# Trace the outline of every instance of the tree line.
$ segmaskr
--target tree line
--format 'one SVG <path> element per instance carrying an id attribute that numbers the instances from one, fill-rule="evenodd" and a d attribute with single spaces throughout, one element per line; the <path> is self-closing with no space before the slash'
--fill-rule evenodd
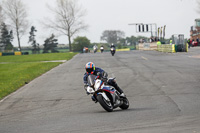
<path id="1" fill-rule="evenodd" d="M 71 40 L 73 36 L 83 30 L 87 29 L 88 26 L 84 23 L 83 18 L 85 15 L 85 10 L 81 7 L 78 5 L 77 0 L 57 0 L 54 7 L 49 5 L 47 6 L 48 8 L 55 16 L 46 19 L 43 23 L 43 25 L 47 28 L 53 29 L 58 34 L 67 36 L 69 43 L 68 41 L 70 51 L 72 51 L 72 44 Z M 0 4 L 0 17 L 1 29 L 0 45 L 1 49 L 5 49 L 6 45 L 10 44 L 13 40 L 13 36 L 15 36 L 18 42 L 18 48 L 20 52 L 21 50 L 21 38 L 26 32 L 30 27 L 35 27 L 28 24 L 30 24 L 28 18 L 28 11 L 27 7 L 23 2 L 22 0 L 2 0 Z M 47 48 L 50 47 L 46 44 L 52 44 L 52 47 L 55 47 L 58 41 L 54 39 L 56 35 L 52 34 L 49 38 L 45 39 L 44 43 L 44 47 L 47 46 L 44 51 L 46 51 L 50 49 L 55 52 L 57 52 L 51 48 Z M 38 49 L 38 44 L 37 44 L 33 34 L 36 31 L 32 31 L 31 30 L 30 35 L 29 41 L 33 47 L 33 51 L 36 52 Z M 12 37 L 9 37 L 11 38 L 6 40 L 11 42 L 5 42 L 3 39 L 5 35 L 2 34 L 8 34 L 5 36 L 11 36 L 10 32 L 12 33 Z"/>
<path id="2" fill-rule="evenodd" d="M 58 41 L 55 34 L 63 35 L 67 37 L 70 51 L 76 51 L 80 50 L 85 46 L 90 46 L 90 40 L 86 37 L 79 37 L 79 36 L 72 41 L 72 37 L 76 34 L 87 29 L 88 25 L 84 23 L 83 19 L 87 11 L 81 7 L 76 0 L 56 0 L 53 6 L 48 5 L 47 7 L 52 14 L 52 17 L 48 18 L 45 18 L 45 22 L 44 20 L 42 25 L 49 29 L 52 29 L 54 33 L 51 33 L 48 38 L 44 39 L 44 44 L 42 44 L 44 47 L 43 52 L 49 52 L 47 51 L 55 52 L 59 52 L 55 48 L 57 47 Z M 21 51 L 21 39 L 27 32 L 30 28 L 29 34 L 28 43 L 33 47 L 32 52 L 37 54 L 40 50 L 40 44 L 37 43 L 36 38 L 36 33 L 37 31 L 35 26 L 30 26 L 28 18 L 28 11 L 27 7 L 22 0 L 2 0 L 0 3 L 0 50 L 12 49 L 13 47 L 12 42 L 15 36 L 18 43 L 18 50 Z M 118 30 L 106 30 L 102 32 L 100 39 L 108 44 L 128 45 L 134 45 L 142 38 L 147 38 L 142 36 L 137 37 L 133 36 L 125 38 L 125 32 Z"/>

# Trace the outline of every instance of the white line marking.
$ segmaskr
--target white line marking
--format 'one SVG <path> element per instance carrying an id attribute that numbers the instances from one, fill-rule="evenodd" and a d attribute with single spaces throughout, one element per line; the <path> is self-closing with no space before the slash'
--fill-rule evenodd
<path id="1" fill-rule="evenodd" d="M 144 59 L 144 60 L 148 60 L 148 58 L 142 56 L 140 57 Z"/>

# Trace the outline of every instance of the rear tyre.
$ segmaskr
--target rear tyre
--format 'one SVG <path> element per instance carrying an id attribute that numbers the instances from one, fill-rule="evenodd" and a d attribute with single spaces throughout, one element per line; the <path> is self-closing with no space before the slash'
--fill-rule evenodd
<path id="1" fill-rule="evenodd" d="M 110 101 L 108 101 L 105 99 L 104 98 L 102 95 L 97 95 L 97 99 L 100 104 L 106 111 L 111 112 L 113 111 L 113 107 Z"/>
<path id="2" fill-rule="evenodd" d="M 123 99 L 123 104 L 119 107 L 124 110 L 129 108 L 129 102 L 127 98 L 125 96 Z"/>

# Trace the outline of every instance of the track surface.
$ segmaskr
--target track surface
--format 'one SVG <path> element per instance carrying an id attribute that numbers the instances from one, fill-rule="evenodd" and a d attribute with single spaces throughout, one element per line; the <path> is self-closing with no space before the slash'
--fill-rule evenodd
<path id="1" fill-rule="evenodd" d="M 200 48 L 191 48 L 188 53 L 177 53 L 171 54 L 152 51 L 139 51 L 117 52 L 113 58 L 110 53 L 82 54 L 77 55 L 71 60 L 55 68 L 34 80 L 0 102 L 0 133 L 90 133 L 88 132 L 100 133 L 106 132 L 121 133 L 200 133 Z M 130 108 L 124 111 L 117 109 L 110 113 L 106 112 L 99 104 L 91 101 L 90 96 L 87 96 L 83 88 L 82 78 L 84 73 L 84 66 L 89 61 L 93 61 L 97 66 L 102 68 L 107 71 L 110 77 L 117 77 L 117 81 L 119 85 L 125 91 L 130 103 Z"/>

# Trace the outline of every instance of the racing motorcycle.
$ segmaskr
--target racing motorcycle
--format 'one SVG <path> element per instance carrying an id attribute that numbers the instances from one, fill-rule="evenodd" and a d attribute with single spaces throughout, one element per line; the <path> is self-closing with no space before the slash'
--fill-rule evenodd
<path id="1" fill-rule="evenodd" d="M 94 52 L 95 54 L 97 51 L 97 47 L 93 48 Z"/>
<path id="2" fill-rule="evenodd" d="M 102 54 L 104 50 L 104 47 L 102 46 L 100 48 Z"/>
<path id="3" fill-rule="evenodd" d="M 111 51 L 110 49 L 112 56 L 114 56 L 115 52 L 115 48 L 113 47 L 111 47 Z"/>
<path id="4" fill-rule="evenodd" d="M 88 94 L 92 94 L 95 102 L 99 102 L 100 104 L 106 111 L 111 112 L 116 108 L 118 107 L 124 110 L 129 108 L 129 102 L 127 98 L 125 97 L 120 97 L 120 93 L 112 86 L 108 85 L 106 85 L 106 83 L 105 79 L 101 78 L 99 77 L 101 76 L 89 75 L 88 77 L 88 81 L 89 87 L 88 85 L 87 90 Z M 112 79 L 114 79 L 113 77 Z"/>

